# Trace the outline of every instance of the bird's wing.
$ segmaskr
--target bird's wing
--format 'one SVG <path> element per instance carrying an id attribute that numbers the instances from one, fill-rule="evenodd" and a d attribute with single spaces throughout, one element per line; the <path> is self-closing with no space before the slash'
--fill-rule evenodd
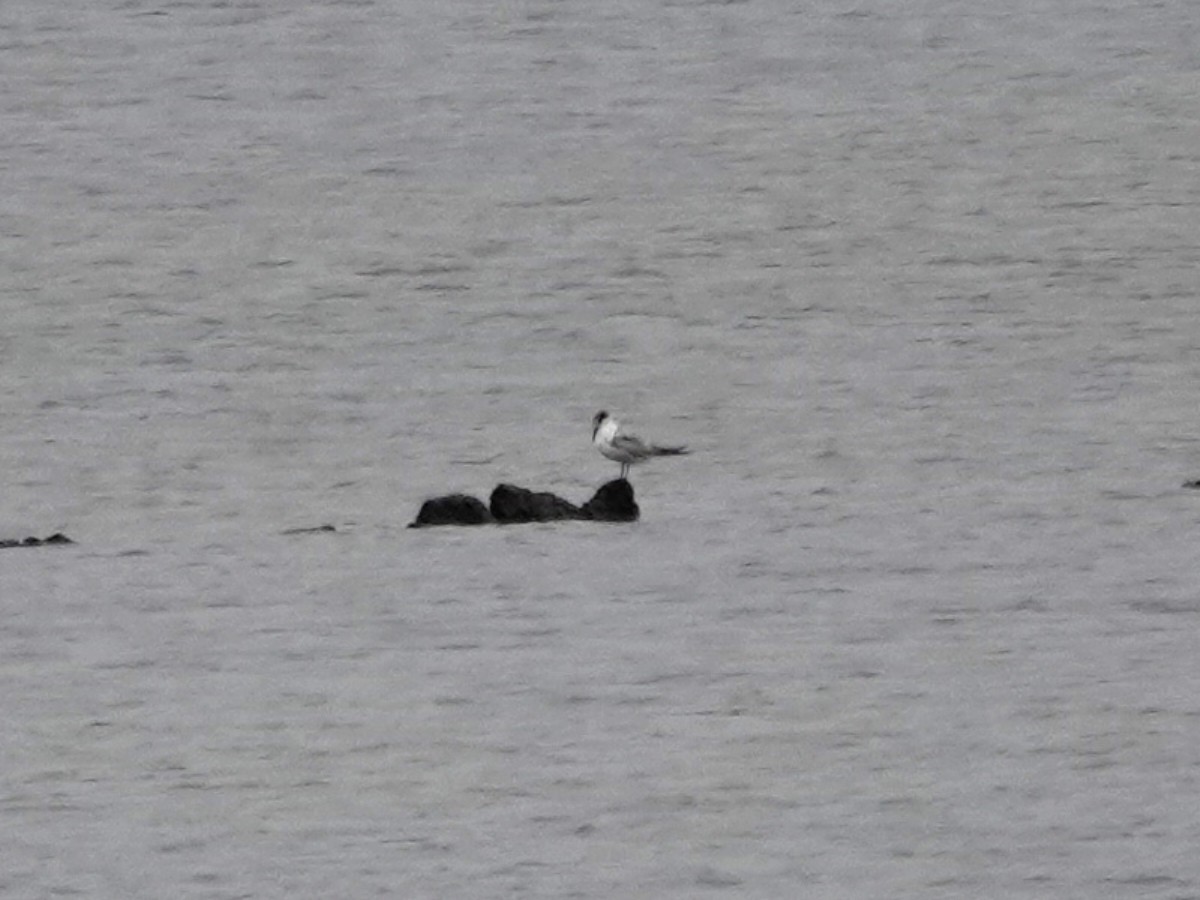
<path id="1" fill-rule="evenodd" d="M 612 440 L 612 444 L 615 448 L 634 455 L 645 454 L 649 452 L 649 448 L 641 439 L 634 435 L 630 434 L 616 434 Z"/>

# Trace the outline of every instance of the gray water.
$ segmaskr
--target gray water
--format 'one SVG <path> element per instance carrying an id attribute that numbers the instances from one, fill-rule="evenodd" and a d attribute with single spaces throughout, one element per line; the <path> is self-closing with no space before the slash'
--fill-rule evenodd
<path id="1" fill-rule="evenodd" d="M 7 897 L 819 898 L 1200 897 L 1200 579 L 1195 566 L 1200 497 L 1180 486 L 1200 474 L 1196 273 L 1200 255 L 1200 12 L 1185 0 L 1153 4 L 626 0 L 7 2 L 0 9 L 0 465 L 5 474 L 0 538 L 66 531 L 76 547 L 0 551 L 0 895 Z M 581 501 L 617 470 L 589 446 L 591 415 L 604 407 L 649 439 L 690 444 L 693 454 L 635 470 L 640 523 L 407 531 L 424 497 L 509 481 Z M 329 522 L 335 533 L 283 534 Z"/>

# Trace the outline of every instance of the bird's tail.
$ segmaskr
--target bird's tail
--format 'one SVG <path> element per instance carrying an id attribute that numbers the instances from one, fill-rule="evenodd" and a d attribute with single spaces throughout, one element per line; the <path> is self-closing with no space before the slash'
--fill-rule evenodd
<path id="1" fill-rule="evenodd" d="M 654 456 L 663 456 L 686 455 L 690 453 L 686 446 L 677 446 L 671 447 L 654 445 L 651 449 Z"/>

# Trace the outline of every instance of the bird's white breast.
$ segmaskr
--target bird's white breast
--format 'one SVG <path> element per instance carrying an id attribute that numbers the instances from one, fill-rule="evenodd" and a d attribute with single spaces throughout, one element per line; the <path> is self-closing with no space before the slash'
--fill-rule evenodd
<path id="1" fill-rule="evenodd" d="M 618 430 L 619 424 L 613 419 L 610 418 L 603 421 L 597 429 L 594 439 L 594 443 L 601 446 L 610 445 Z"/>

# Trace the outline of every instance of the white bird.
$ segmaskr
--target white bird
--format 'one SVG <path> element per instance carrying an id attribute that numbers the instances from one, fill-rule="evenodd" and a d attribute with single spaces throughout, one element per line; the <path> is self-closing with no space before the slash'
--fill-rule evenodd
<path id="1" fill-rule="evenodd" d="M 685 446 L 670 447 L 647 444 L 634 435 L 621 433 L 620 424 L 605 411 L 600 411 L 593 417 L 593 443 L 603 456 L 621 464 L 621 478 L 625 478 L 631 466 L 656 456 L 684 455 L 689 452 Z"/>

